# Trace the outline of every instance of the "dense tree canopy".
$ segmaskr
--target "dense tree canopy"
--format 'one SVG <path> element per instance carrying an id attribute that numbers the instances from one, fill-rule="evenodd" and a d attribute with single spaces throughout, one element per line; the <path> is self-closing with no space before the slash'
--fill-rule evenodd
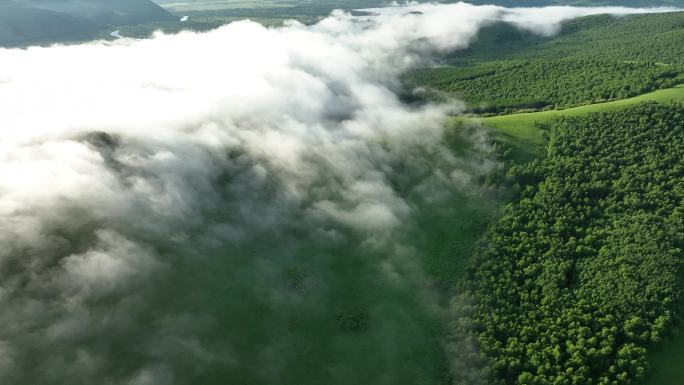
<path id="1" fill-rule="evenodd" d="M 472 46 L 468 50 L 455 52 L 447 58 L 455 63 L 497 60 L 544 58 L 597 58 L 624 61 L 654 62 L 671 64 L 684 63 L 684 47 L 681 43 L 684 39 L 684 12 L 633 15 L 619 17 L 608 15 L 594 15 L 574 19 L 563 22 L 557 35 L 545 38 L 504 24 L 495 24 L 483 29 Z"/>
<path id="2" fill-rule="evenodd" d="M 629 97 L 684 82 L 684 12 L 662 14 L 636 15 L 620 18 L 607 15 L 590 16 L 565 22 L 557 37 L 543 38 L 505 24 L 496 24 L 483 29 L 469 50 L 456 52 L 445 59 L 449 65 L 423 69 L 409 74 L 404 78 L 409 88 L 421 87 L 428 90 L 427 97 L 440 99 L 455 97 L 465 100 L 472 111 L 488 113 L 509 113 L 515 110 L 554 108 L 565 108 L 579 105 Z"/>
<path id="3" fill-rule="evenodd" d="M 414 72 L 408 79 L 416 85 L 429 84 L 431 88 L 440 91 L 435 96 L 455 96 L 468 101 L 471 109 L 480 112 L 507 113 L 519 109 L 565 108 L 585 104 L 626 98 L 663 88 L 668 88 L 684 81 L 684 66 L 660 65 L 649 63 L 626 62 L 611 60 L 583 59 L 550 59 L 536 60 L 524 59 L 489 62 L 467 67 L 451 66 L 427 69 Z"/>
<path id="4" fill-rule="evenodd" d="M 544 159 L 511 168 L 506 177 L 519 190 L 519 200 L 507 207 L 503 216 L 493 227 L 487 241 L 476 254 L 464 285 L 464 296 L 470 304 L 468 325 L 491 364 L 492 372 L 506 384 L 533 385 L 627 384 L 647 371 L 646 353 L 648 347 L 662 339 L 679 314 L 680 286 L 679 280 L 684 234 L 684 105 L 643 104 L 625 111 L 559 120 L 552 128 Z"/>

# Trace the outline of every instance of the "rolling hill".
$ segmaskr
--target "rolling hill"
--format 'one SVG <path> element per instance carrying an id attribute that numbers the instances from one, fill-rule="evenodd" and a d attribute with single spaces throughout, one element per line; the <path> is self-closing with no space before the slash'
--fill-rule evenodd
<path id="1" fill-rule="evenodd" d="M 0 0 L 0 45 L 15 45 L 30 44 L 46 40 L 53 41 L 60 38 L 76 38 L 115 26 L 157 21 L 176 21 L 176 17 L 149 0 L 120 0 L 116 1 L 94 0 Z"/>
<path id="2" fill-rule="evenodd" d="M 466 101 L 472 112 L 492 115 L 568 108 L 629 98 L 661 89 L 669 88 L 684 82 L 684 53 L 681 42 L 684 37 L 684 12 L 616 17 L 605 15 L 588 16 L 564 23 L 559 35 L 548 38 L 541 38 L 526 32 L 517 32 L 509 26 L 499 24 L 483 29 L 470 49 L 456 52 L 444 60 L 444 65 L 422 69 L 409 74 L 405 78 L 408 85 L 427 89 L 426 96 L 440 99 L 455 97 Z"/>

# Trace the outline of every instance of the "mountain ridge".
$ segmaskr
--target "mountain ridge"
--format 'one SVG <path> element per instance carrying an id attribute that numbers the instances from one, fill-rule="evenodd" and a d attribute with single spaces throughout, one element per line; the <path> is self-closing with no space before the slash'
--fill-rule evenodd
<path id="1" fill-rule="evenodd" d="M 177 20 L 175 16 L 150 0 L 119 0 L 115 1 L 101 0 L 0 0 L 0 45 L 13 45 L 32 44 L 43 40 L 69 36 L 72 37 L 87 36 L 114 26 L 135 24 L 156 21 L 168 21 Z"/>

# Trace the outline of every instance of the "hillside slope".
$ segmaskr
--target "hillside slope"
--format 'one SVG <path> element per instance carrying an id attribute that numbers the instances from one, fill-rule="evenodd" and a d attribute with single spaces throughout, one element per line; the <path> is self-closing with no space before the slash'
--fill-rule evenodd
<path id="1" fill-rule="evenodd" d="M 429 90 L 427 97 L 446 98 L 455 97 L 465 100 L 473 112 L 505 114 L 517 111 L 565 108 L 632 97 L 660 89 L 669 88 L 684 81 L 684 12 L 637 15 L 618 18 L 606 15 L 589 16 L 565 22 L 559 35 L 551 38 L 541 38 L 504 24 L 496 24 L 483 29 L 470 49 L 455 52 L 444 60 L 450 65 L 423 69 L 409 74 L 404 79 L 410 88 L 420 87 Z"/>
<path id="2" fill-rule="evenodd" d="M 23 3 L 35 8 L 49 10 L 67 14 L 75 17 L 84 18 L 102 23 L 114 25 L 129 24 L 153 21 L 158 21 L 175 20 L 175 17 L 155 3 L 149 0 L 118 0 L 114 1 L 108 0 L 22 0 Z"/>
<path id="3" fill-rule="evenodd" d="M 11 1 L 0 1 L 0 45 L 24 41 L 30 41 L 48 36 L 60 36 L 73 33 L 82 33 L 95 30 L 99 28 L 99 24 L 89 20 L 75 17 L 65 14 L 47 10 L 38 9 Z"/>
<path id="4" fill-rule="evenodd" d="M 127 25 L 153 21 L 171 21 L 177 18 L 149 0 L 119 0 L 115 1 L 101 0 L 0 0 L 0 45 L 28 44 L 40 41 L 44 39 L 52 39 L 64 36 L 72 37 L 85 36 L 90 33 L 119 25 Z"/>

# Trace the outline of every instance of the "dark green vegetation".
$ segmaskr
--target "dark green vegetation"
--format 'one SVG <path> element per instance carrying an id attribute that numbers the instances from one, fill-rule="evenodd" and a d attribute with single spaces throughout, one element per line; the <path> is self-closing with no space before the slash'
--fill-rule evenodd
<path id="1" fill-rule="evenodd" d="M 611 100 L 622 99 L 673 86 L 684 81 L 684 66 L 662 65 L 650 63 L 628 62 L 588 59 L 554 59 L 549 60 L 515 60 L 478 64 L 475 68 L 449 67 L 420 71 L 415 74 L 415 80 L 420 84 L 427 84 L 449 95 L 454 95 L 464 98 L 475 112 L 508 113 L 521 109 L 530 109 L 534 110 L 572 107 L 584 104 L 599 103 Z"/>
<path id="2" fill-rule="evenodd" d="M 456 63 L 475 63 L 484 61 L 518 59 L 546 59 L 565 58 L 586 59 L 599 58 L 633 62 L 647 62 L 677 64 L 684 63 L 682 56 L 684 49 L 679 43 L 683 35 L 684 17 L 682 11 L 657 14 L 631 15 L 618 17 L 607 15 L 597 15 L 578 18 L 564 22 L 556 35 L 544 38 L 526 31 L 521 31 L 509 25 L 495 24 L 482 30 L 473 45 L 467 50 L 454 53 L 447 59 Z"/>
<path id="3" fill-rule="evenodd" d="M 648 367 L 646 349 L 661 341 L 679 317 L 681 249 L 684 243 L 684 107 L 648 103 L 617 112 L 559 119 L 550 130 L 545 158 L 510 168 L 505 178 L 519 192 L 519 200 L 506 208 L 504 216 L 493 226 L 485 244 L 476 255 L 464 285 L 466 297 L 472 300 L 470 326 L 478 337 L 482 351 L 490 358 L 495 377 L 507 384 L 622 384 L 644 376 Z"/>
<path id="4" fill-rule="evenodd" d="M 47 43 L 92 38 L 114 26 L 157 21 L 175 21 L 177 18 L 149 0 L 119 0 L 115 1 L 99 0 L 0 0 L 0 46 L 8 46 L 41 43 Z"/>
<path id="5" fill-rule="evenodd" d="M 680 332 L 671 340 L 667 341 L 661 346 L 657 346 L 649 353 L 648 360 L 651 368 L 650 373 L 645 380 L 635 382 L 640 385 L 679 385 L 684 374 L 684 368 L 682 368 L 682 362 L 684 362 L 684 336 Z"/>
<path id="6" fill-rule="evenodd" d="M 669 13 L 625 16 L 619 17 L 604 15 L 590 16 L 569 21 L 563 24 L 560 35 L 538 46 L 533 50 L 525 50 L 520 53 L 520 57 L 534 58 L 560 56 L 564 57 L 587 58 L 598 57 L 623 61 L 680 64 L 684 63 L 684 48 L 679 43 L 684 35 L 684 13 L 680 12 Z"/>
<path id="7" fill-rule="evenodd" d="M 464 273 L 469 259 L 474 247 L 490 224 L 499 217 L 502 201 L 509 198 L 507 189 L 500 189 L 492 178 L 498 171 L 472 178 L 468 175 L 461 175 L 463 185 L 468 185 L 467 192 L 452 192 L 448 200 L 436 199 L 430 202 L 421 202 L 410 234 L 416 245 L 420 250 L 422 268 L 442 294 L 451 295 L 455 292 L 454 282 L 460 280 Z M 462 159 L 467 159 L 475 164 L 484 165 L 491 161 L 501 150 L 488 135 L 483 143 L 481 138 L 477 139 L 482 133 L 481 127 L 453 122 L 446 138 L 451 151 Z M 499 164 L 484 167 L 499 171 Z"/>
<path id="8" fill-rule="evenodd" d="M 432 98 L 459 97 L 467 101 L 472 112 L 507 113 L 519 110 L 537 110 L 562 108 L 626 98 L 684 82 L 684 13 L 653 15 L 638 15 L 621 18 L 603 15 L 582 18 L 564 23 L 559 36 L 543 39 L 529 33 L 516 31 L 513 27 L 499 24 L 489 27 L 481 32 L 472 48 L 463 52 L 457 52 L 447 59 L 453 65 L 420 70 L 408 75 L 405 79 L 409 85 L 427 87 Z"/>
<path id="9" fill-rule="evenodd" d="M 684 201 L 684 171 L 681 160 L 684 153 L 684 106 L 671 102 L 684 100 L 683 80 L 684 55 L 684 13 L 624 17 L 592 16 L 564 23 L 559 36 L 544 39 L 500 24 L 482 30 L 474 47 L 448 57 L 449 66 L 420 70 L 407 76 L 408 84 L 432 87 L 427 94 L 431 98 L 465 97 L 472 112 L 484 113 L 483 125 L 493 128 L 492 135 L 506 148 L 508 163 L 501 183 L 515 186 L 518 196 L 492 228 L 474 256 L 464 282 L 454 345 L 454 384 L 626 384 L 638 379 L 638 385 L 678 385 L 684 375 L 681 363 L 684 341 L 680 336 L 660 344 L 681 326 L 681 277 Z M 485 355 L 471 354 L 476 344 Z M 476 336 L 477 343 L 467 337 L 470 332 Z"/>

